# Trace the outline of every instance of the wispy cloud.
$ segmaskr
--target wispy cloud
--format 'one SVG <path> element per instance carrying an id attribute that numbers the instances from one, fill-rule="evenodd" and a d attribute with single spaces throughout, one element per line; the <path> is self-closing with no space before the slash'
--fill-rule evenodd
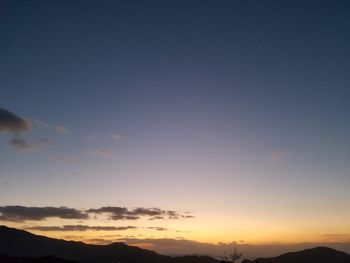
<path id="1" fill-rule="evenodd" d="M 181 215 L 182 218 L 195 218 L 195 216 L 191 215 Z"/>
<path id="2" fill-rule="evenodd" d="M 162 227 L 147 227 L 147 229 L 151 229 L 159 231 L 166 231 L 169 229 Z"/>
<path id="3" fill-rule="evenodd" d="M 155 216 L 148 219 L 149 220 L 158 220 L 165 219 L 164 216 Z"/>
<path id="4" fill-rule="evenodd" d="M 73 156 L 69 155 L 59 155 L 61 156 L 56 156 L 56 160 L 57 160 L 68 163 L 76 162 L 77 160 L 77 158 Z"/>
<path id="5" fill-rule="evenodd" d="M 66 135 L 70 133 L 69 129 L 65 126 L 59 125 L 61 126 L 57 126 L 55 127 L 56 131 L 62 134 Z"/>
<path id="6" fill-rule="evenodd" d="M 48 128 L 49 126 L 46 122 L 36 119 L 28 119 L 29 123 L 33 126 L 35 126 L 39 128 L 44 129 Z"/>
<path id="7" fill-rule="evenodd" d="M 27 140 L 20 138 L 14 138 L 9 141 L 9 143 L 10 145 L 17 150 L 28 150 L 35 151 L 49 146 L 53 144 L 54 143 L 50 140 L 46 138 L 42 138 L 36 141 L 32 142 L 28 142 Z"/>
<path id="8" fill-rule="evenodd" d="M 30 130 L 30 126 L 28 122 L 22 118 L 11 112 L 7 110 L 0 108 L 0 133 L 3 132 L 13 133 L 16 134 L 21 132 L 25 132 Z"/>
<path id="9" fill-rule="evenodd" d="M 345 233 L 341 234 L 339 233 L 335 233 L 337 234 L 324 234 L 320 236 L 322 240 L 332 241 L 337 242 L 350 242 L 350 235 L 349 233 Z"/>
<path id="10" fill-rule="evenodd" d="M 350 234 L 340 234 L 336 233 L 338 234 L 324 234 L 320 236 L 322 237 L 326 237 L 326 238 L 330 237 L 332 238 L 336 237 L 334 238 L 339 238 L 339 237 L 343 238 L 345 237 L 350 238 Z"/>
<path id="11" fill-rule="evenodd" d="M 287 156 L 287 152 L 283 151 L 275 151 L 270 154 L 270 159 L 273 161 L 278 161 L 286 157 Z"/>
<path id="12" fill-rule="evenodd" d="M 78 225 L 65 225 L 61 226 L 36 226 L 24 228 L 28 230 L 49 231 L 86 231 L 90 230 L 99 231 L 123 231 L 133 229 L 137 229 L 137 227 L 135 226 L 117 226 L 119 227 L 113 226 L 98 226 Z"/>
<path id="13" fill-rule="evenodd" d="M 122 138 L 120 134 L 116 133 L 113 133 L 112 135 L 112 139 L 115 140 L 120 140 Z"/>
<path id="14" fill-rule="evenodd" d="M 92 149 L 87 153 L 94 155 L 95 155 L 106 158 L 111 159 L 120 157 L 114 153 L 110 150 L 102 148 L 95 148 L 97 149 Z"/>
<path id="15" fill-rule="evenodd" d="M 72 208 L 62 207 L 36 207 L 14 206 L 2 206 L 0 209 L 0 221 L 21 222 L 33 220 L 38 221 L 54 217 L 65 219 L 88 219 L 88 214 L 78 210 Z"/>

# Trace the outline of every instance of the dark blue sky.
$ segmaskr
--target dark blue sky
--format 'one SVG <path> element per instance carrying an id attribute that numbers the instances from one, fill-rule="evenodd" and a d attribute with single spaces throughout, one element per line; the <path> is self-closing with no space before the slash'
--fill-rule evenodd
<path id="1" fill-rule="evenodd" d="M 271 205 L 266 211 L 274 210 L 274 194 L 282 196 L 286 206 L 310 219 L 303 209 L 296 208 L 295 191 L 301 191 L 298 199 L 325 202 L 323 193 L 329 189 L 333 202 L 346 203 L 350 198 L 346 191 L 349 185 L 350 133 L 350 1 L 166 1 L 0 1 L 0 106 L 24 118 L 32 120 L 32 131 L 22 135 L 31 153 L 11 149 L 6 143 L 15 135 L 1 134 L 1 199 L 8 203 L 20 203 L 25 194 L 32 197 L 23 201 L 27 206 L 42 198 L 35 188 L 51 189 L 54 184 L 69 190 L 64 199 L 58 192 L 52 195 L 52 203 L 82 206 L 87 194 L 97 185 L 105 191 L 100 200 L 87 198 L 92 205 L 106 205 L 122 200 L 129 205 L 177 205 L 171 201 L 177 191 L 183 191 L 179 204 L 183 209 L 211 212 L 219 201 L 223 211 L 238 197 L 229 195 L 231 187 L 239 188 L 237 194 L 254 193 L 247 206 L 254 212 L 257 208 L 253 200 L 264 200 Z M 116 183 L 121 191 L 115 202 L 110 182 Z M 68 166 L 55 160 L 79 160 Z M 33 119 L 45 122 L 48 128 L 33 123 Z M 118 133 L 122 138 L 112 140 L 111 133 Z M 51 143 L 42 148 L 43 138 L 48 139 Z M 204 198 L 203 204 L 196 204 L 194 198 Z M 285 182 L 292 186 L 289 191 L 283 191 Z M 88 189 L 77 189 L 83 180 Z M 162 199 L 173 188 L 173 197 Z M 205 194 L 208 190 L 215 193 L 215 197 Z M 145 199 L 146 192 L 152 191 L 152 195 Z M 135 192 L 125 191 L 132 185 Z M 73 179 L 64 177 L 72 174 L 76 175 Z M 243 209 L 242 214 L 250 214 Z M 94 159 L 97 155 L 103 159 Z"/>
<path id="2" fill-rule="evenodd" d="M 103 114 L 107 120 L 128 110 L 127 119 L 134 118 L 138 119 L 140 114 L 147 114 L 146 118 L 162 118 L 165 113 L 171 118 L 202 119 L 207 114 L 210 120 L 218 117 L 224 121 L 235 120 L 234 115 L 256 125 L 260 122 L 291 128 L 296 126 L 326 129 L 334 125 L 339 126 L 349 114 L 348 103 L 349 36 L 348 31 L 350 20 L 348 14 L 350 8 L 347 1 L 295 1 L 288 3 L 277 1 L 127 1 L 104 1 L 100 3 L 89 1 L 4 1 L 1 10 L 1 74 L 2 100 L 6 107 L 27 111 L 28 105 L 35 104 L 33 115 L 51 114 L 60 109 L 57 119 L 76 116 L 83 124 Z"/>

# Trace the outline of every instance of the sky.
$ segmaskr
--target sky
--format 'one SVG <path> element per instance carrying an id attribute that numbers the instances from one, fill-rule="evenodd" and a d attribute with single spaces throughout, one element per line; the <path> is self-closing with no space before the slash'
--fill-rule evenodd
<path id="1" fill-rule="evenodd" d="M 0 4 L 0 224 L 25 229 L 38 234 L 93 243 L 124 241 L 171 254 L 180 253 L 181 249 L 174 245 L 171 250 L 160 250 L 160 243 L 185 241 L 202 244 L 203 252 L 208 246 L 256 245 L 310 243 L 343 243 L 350 251 L 350 176 L 350 74 L 350 1 L 271 1 L 205 1 L 184 0 L 170 1 L 6 1 Z"/>

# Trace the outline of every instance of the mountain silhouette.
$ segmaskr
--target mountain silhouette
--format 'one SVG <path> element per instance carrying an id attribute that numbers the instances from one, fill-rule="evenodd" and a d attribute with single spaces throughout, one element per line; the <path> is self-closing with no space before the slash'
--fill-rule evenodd
<path id="1" fill-rule="evenodd" d="M 276 257 L 270 258 L 259 258 L 252 261 L 250 260 L 245 260 L 241 263 L 350 263 L 350 255 L 346 253 L 338 251 L 334 249 L 326 247 L 315 247 L 317 248 L 308 249 L 296 252 L 290 252 Z"/>
<path id="2" fill-rule="evenodd" d="M 210 257 L 202 256 L 193 256 L 173 257 L 160 255 L 153 251 L 147 250 L 132 246 L 129 246 L 123 243 L 114 243 L 107 245 L 96 245 L 86 244 L 82 242 L 69 241 L 50 238 L 32 234 L 26 231 L 0 226 L 0 254 L 12 257 L 31 257 L 38 258 L 33 260 L 40 260 L 39 257 L 51 256 L 66 260 L 77 261 L 81 263 L 163 263 L 218 263 L 218 261 Z M 24 262 L 45 262 L 43 261 L 21 261 Z M 17 260 L 14 258 L 9 258 L 9 260 Z M 20 261 L 7 261 L 10 262 L 22 262 Z"/>
<path id="3" fill-rule="evenodd" d="M 77 261 L 73 261 L 65 260 L 50 256 L 41 257 L 37 258 L 31 257 L 16 257 L 10 256 L 0 255 L 0 263 L 78 263 Z"/>

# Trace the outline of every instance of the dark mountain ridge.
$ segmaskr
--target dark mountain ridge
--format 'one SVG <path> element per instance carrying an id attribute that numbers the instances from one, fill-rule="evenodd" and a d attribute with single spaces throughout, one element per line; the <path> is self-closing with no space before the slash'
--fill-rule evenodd
<path id="1" fill-rule="evenodd" d="M 350 255 L 344 252 L 338 251 L 334 249 L 326 247 L 315 247 L 317 248 L 307 249 L 296 252 L 290 252 L 276 257 L 268 258 L 259 258 L 252 261 L 248 260 L 243 261 L 242 263 L 350 263 Z"/>
<path id="2" fill-rule="evenodd" d="M 123 243 L 114 243 L 107 245 L 92 245 L 79 242 L 56 239 L 46 237 L 32 234 L 26 231 L 0 226 L 0 254 L 4 255 L 20 257 L 36 257 L 51 256 L 67 260 L 77 261 L 83 263 L 114 263 L 118 262 L 125 263 L 185 263 L 193 262 L 200 263 L 219 263 L 215 259 L 208 257 L 191 256 L 187 257 L 173 257 L 160 255 L 153 251 L 142 249 L 137 247 L 129 246 Z"/>
<path id="3" fill-rule="evenodd" d="M 116 262 L 125 263 L 219 263 L 219 261 L 210 257 L 204 256 L 191 256 L 173 257 L 160 255 L 153 251 L 142 249 L 137 247 L 129 246 L 123 243 L 114 243 L 107 245 L 92 245 L 81 242 L 69 241 L 50 238 L 43 236 L 35 235 L 22 230 L 0 226 L 0 263 L 62 263 L 118 263 Z M 268 258 L 260 258 L 253 260 L 244 260 L 243 263 L 350 263 L 350 255 L 327 247 L 316 247 L 316 248 L 295 252 L 286 253 L 276 257 Z"/>
<path id="4" fill-rule="evenodd" d="M 0 255 L 0 262 L 3 263 L 78 263 L 77 261 L 73 261 L 65 260 L 50 256 L 38 257 L 39 258 L 29 257 L 18 257 L 12 256 Z"/>

